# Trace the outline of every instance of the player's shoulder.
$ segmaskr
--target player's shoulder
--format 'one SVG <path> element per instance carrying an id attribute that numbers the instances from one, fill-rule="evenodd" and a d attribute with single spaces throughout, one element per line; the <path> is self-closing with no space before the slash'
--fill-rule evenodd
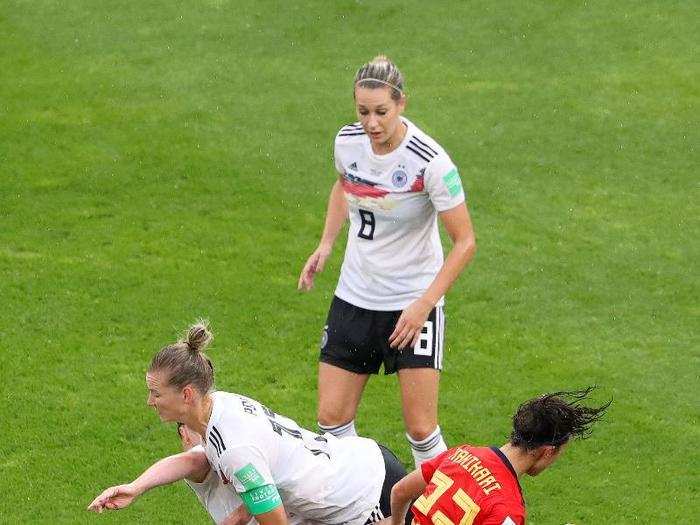
<path id="1" fill-rule="evenodd" d="M 445 160 L 450 161 L 449 156 L 442 146 L 434 139 L 420 128 L 407 119 L 403 119 L 407 126 L 407 140 L 404 141 L 405 152 L 426 164 L 443 161 Z"/>
<path id="2" fill-rule="evenodd" d="M 246 421 L 246 412 L 247 402 L 254 402 L 243 396 L 233 393 L 217 391 L 212 394 L 213 404 L 209 424 L 204 436 L 206 443 L 215 449 L 219 457 L 231 446 L 236 444 L 244 434 L 242 430 L 251 427 L 250 422 Z"/>
<path id="3" fill-rule="evenodd" d="M 523 523 L 525 512 L 522 491 L 516 474 L 507 458 L 495 447 L 479 447 L 472 450 L 484 460 L 485 466 L 490 469 L 492 474 L 495 478 L 495 482 L 485 488 L 489 490 L 486 500 L 490 508 L 489 515 L 500 516 L 504 519 L 510 517 L 513 522 L 517 524 Z"/>
<path id="4" fill-rule="evenodd" d="M 491 508 L 503 508 L 509 511 L 519 511 L 524 509 L 524 505 L 520 489 L 508 484 L 504 484 L 506 485 L 498 487 L 489 493 L 485 500 Z"/>
<path id="5" fill-rule="evenodd" d="M 363 140 L 367 136 L 360 122 L 355 122 L 342 126 L 337 133 L 335 139 L 336 144 L 352 144 Z"/>

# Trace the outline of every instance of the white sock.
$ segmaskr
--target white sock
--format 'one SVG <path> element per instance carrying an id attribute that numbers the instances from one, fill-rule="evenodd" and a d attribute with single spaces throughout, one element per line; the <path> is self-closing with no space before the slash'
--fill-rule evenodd
<path id="1" fill-rule="evenodd" d="M 428 436 L 424 439 L 419 441 L 413 439 L 410 435 L 406 434 L 407 439 L 410 444 L 416 467 L 419 468 L 422 463 L 435 457 L 448 449 L 443 439 L 440 428 L 438 425 L 435 430 Z"/>
<path id="2" fill-rule="evenodd" d="M 355 427 L 354 419 L 346 423 L 335 426 L 328 426 L 318 423 L 318 426 L 322 434 L 323 433 L 329 433 L 339 438 L 350 436 L 358 436 Z"/>

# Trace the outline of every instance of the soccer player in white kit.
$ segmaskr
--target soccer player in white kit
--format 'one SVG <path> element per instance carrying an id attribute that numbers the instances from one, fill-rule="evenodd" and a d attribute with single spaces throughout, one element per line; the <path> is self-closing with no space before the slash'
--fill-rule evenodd
<path id="1" fill-rule="evenodd" d="M 363 390 L 370 374 L 377 373 L 383 363 L 385 374 L 398 372 L 407 437 L 417 466 L 447 449 L 439 428 L 437 415 L 439 374 L 442 367 L 445 318 L 443 312 L 444 295 L 473 256 L 476 248 L 474 235 L 459 174 L 450 157 L 438 143 L 402 115 L 406 104 L 402 75 L 393 63 L 381 55 L 357 71 L 354 88 L 355 103 L 359 121 L 341 128 L 335 139 L 335 167 L 339 175 L 330 194 L 324 230 L 318 247 L 306 262 L 299 279 L 298 289 L 312 289 L 315 273 L 321 271 L 346 218 L 350 221 L 345 257 L 322 337 L 319 371 L 319 429 L 340 436 L 356 435 L 354 421 Z M 453 242 L 446 260 L 443 255 L 438 225 L 438 216 Z"/>
<path id="2" fill-rule="evenodd" d="M 377 522 L 390 515 L 390 488 L 405 475 L 405 470 L 392 453 L 372 440 L 363 438 L 341 439 L 331 435 L 319 435 L 302 428 L 290 419 L 275 413 L 255 400 L 237 394 L 213 391 L 213 365 L 202 351 L 212 338 L 205 324 L 199 323 L 190 328 L 186 339 L 162 348 L 152 360 L 146 378 L 149 393 L 148 404 L 154 407 L 163 421 L 180 421 L 203 438 L 204 451 L 193 451 L 161 460 L 139 478 L 138 491 L 125 493 L 108 489 L 89 506 L 90 510 L 123 508 L 146 490 L 182 479 L 211 466 L 223 483 L 239 496 L 248 511 L 260 525 L 301 524 L 348 524 L 363 525 Z"/>

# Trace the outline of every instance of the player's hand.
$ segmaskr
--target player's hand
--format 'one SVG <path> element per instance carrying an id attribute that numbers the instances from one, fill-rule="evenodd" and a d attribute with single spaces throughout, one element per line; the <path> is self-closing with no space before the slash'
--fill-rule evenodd
<path id="1" fill-rule="evenodd" d="M 126 484 L 108 488 L 95 498 L 92 503 L 88 506 L 87 510 L 100 513 L 104 510 L 116 510 L 124 508 L 131 504 L 140 494 L 131 484 Z"/>
<path id="2" fill-rule="evenodd" d="M 298 281 L 298 290 L 308 291 L 313 288 L 315 274 L 323 271 L 327 259 L 331 252 L 331 247 L 323 244 L 321 244 L 311 255 L 303 268 Z"/>
<path id="3" fill-rule="evenodd" d="M 407 347 L 411 347 L 415 346 L 420 338 L 422 329 L 433 307 L 430 303 L 422 299 L 418 299 L 410 305 L 401 313 L 394 330 L 389 338 L 389 343 L 391 347 L 401 350 Z"/>

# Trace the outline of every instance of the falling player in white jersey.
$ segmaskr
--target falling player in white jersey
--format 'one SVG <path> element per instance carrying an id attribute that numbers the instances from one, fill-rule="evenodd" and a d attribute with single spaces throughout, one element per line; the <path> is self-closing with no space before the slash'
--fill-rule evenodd
<path id="1" fill-rule="evenodd" d="M 390 516 L 390 488 L 405 475 L 405 470 L 392 453 L 372 440 L 363 438 L 339 439 L 332 435 L 319 435 L 302 428 L 290 419 L 275 413 L 255 400 L 237 394 L 213 391 L 213 365 L 202 351 L 211 340 L 211 334 L 203 322 L 190 328 L 185 339 L 163 348 L 155 355 L 147 372 L 148 404 L 155 408 L 162 421 L 180 421 L 202 437 L 204 450 L 197 449 L 161 460 L 139 477 L 140 483 L 124 485 L 105 490 L 88 508 L 97 511 L 124 508 L 146 490 L 185 478 L 211 467 L 226 486 L 240 497 L 249 513 L 262 525 L 301 524 L 335 524 L 366 525 Z"/>
<path id="2" fill-rule="evenodd" d="M 319 428 L 339 436 L 356 435 L 354 421 L 362 393 L 370 374 L 377 373 L 383 363 L 385 374 L 398 372 L 407 437 L 417 465 L 447 449 L 438 425 L 438 385 L 443 356 L 444 320 L 443 308 L 444 296 L 477 249 L 458 169 L 441 146 L 402 115 L 406 104 L 401 73 L 389 59 L 380 55 L 356 72 L 354 87 L 355 104 L 359 122 L 342 127 L 335 140 L 335 166 L 339 176 L 330 194 L 324 230 L 320 243 L 303 268 L 297 286 L 304 291 L 312 288 L 315 274 L 322 271 L 337 236 L 348 217 L 350 221 L 345 257 L 322 337 L 319 371 Z M 438 225 L 438 216 L 452 241 L 452 248 L 444 260 Z"/>

